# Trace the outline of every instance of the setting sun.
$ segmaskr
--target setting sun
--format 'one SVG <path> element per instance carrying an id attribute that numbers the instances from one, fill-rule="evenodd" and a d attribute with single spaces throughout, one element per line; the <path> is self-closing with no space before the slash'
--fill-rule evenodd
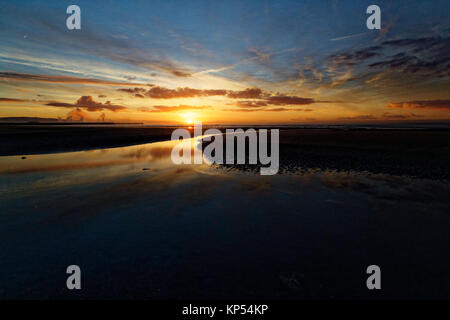
<path id="1" fill-rule="evenodd" d="M 195 116 L 197 115 L 192 112 L 187 112 L 182 114 L 183 120 L 185 123 L 190 125 L 193 124 L 197 117 Z"/>

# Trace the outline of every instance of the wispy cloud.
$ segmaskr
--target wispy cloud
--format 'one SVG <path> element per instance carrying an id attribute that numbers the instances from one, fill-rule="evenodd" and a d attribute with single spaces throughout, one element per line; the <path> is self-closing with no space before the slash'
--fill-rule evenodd
<path id="1" fill-rule="evenodd" d="M 110 81 L 106 80 L 99 79 L 85 78 L 70 76 L 45 75 L 33 74 L 17 73 L 11 72 L 0 72 L 0 79 L 5 79 L 19 81 L 31 81 L 44 82 L 61 83 L 84 84 L 110 85 L 117 86 L 148 86 L 148 84 L 143 84 L 127 82 Z"/>
<path id="2" fill-rule="evenodd" d="M 368 33 L 365 32 L 363 33 L 352 34 L 348 35 L 334 38 L 328 39 L 331 41 L 338 41 L 345 40 L 358 37 L 364 35 Z"/>
<path id="3" fill-rule="evenodd" d="M 222 67 L 209 69 L 197 72 L 192 75 L 199 75 L 211 73 L 217 73 L 232 69 L 240 65 L 255 61 L 259 61 L 267 65 L 270 63 L 270 58 L 273 56 L 287 53 L 292 52 L 299 50 L 299 48 L 289 48 L 277 51 L 271 52 L 263 52 L 255 48 L 250 48 L 249 51 L 255 55 L 249 58 L 243 59 L 235 63 L 227 65 Z"/>

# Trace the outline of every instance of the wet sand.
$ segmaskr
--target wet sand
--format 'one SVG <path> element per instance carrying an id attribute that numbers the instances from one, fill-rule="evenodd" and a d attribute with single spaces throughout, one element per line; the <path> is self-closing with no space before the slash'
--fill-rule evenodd
<path id="1" fill-rule="evenodd" d="M 347 130 L 343 129 L 280 129 L 280 172 L 293 172 L 302 169 L 322 169 L 344 171 L 363 171 L 444 180 L 450 180 L 450 130 L 410 130 L 388 129 L 384 130 L 370 129 Z M 44 125 L 9 125 L 0 127 L 0 156 L 11 155 L 26 155 L 87 150 L 132 145 L 169 140 L 174 127 L 117 126 L 66 126 Z M 250 171 L 260 170 L 258 165 L 229 165 L 228 168 Z"/>
<path id="2" fill-rule="evenodd" d="M 0 232 L 2 239 L 0 254 L 0 298 L 5 299 L 237 299 L 367 299 L 444 298 L 450 296 L 449 280 L 450 248 L 449 182 L 365 173 L 312 170 L 293 175 L 283 174 L 264 176 L 236 170 L 224 171 L 212 168 L 206 164 L 177 166 L 171 160 L 170 153 L 174 142 L 168 141 L 128 147 L 30 156 L 21 161 L 21 156 L 0 157 Z M 82 268 L 83 290 L 75 293 L 65 288 L 67 265 L 76 264 Z M 382 269 L 382 291 L 373 292 L 366 289 L 366 266 L 377 263 Z"/>
<path id="3" fill-rule="evenodd" d="M 279 172 L 284 173 L 296 172 L 300 170 L 318 169 L 329 170 L 380 173 L 443 180 L 450 180 L 450 130 L 353 130 L 331 129 L 289 129 L 280 131 L 280 140 L 279 151 L 280 167 Z M 239 170 L 259 172 L 260 165 L 241 165 L 236 164 L 223 166 L 225 167 Z"/>

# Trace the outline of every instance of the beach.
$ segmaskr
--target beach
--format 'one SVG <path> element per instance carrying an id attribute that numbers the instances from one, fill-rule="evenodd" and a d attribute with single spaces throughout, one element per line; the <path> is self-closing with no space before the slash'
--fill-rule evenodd
<path id="1" fill-rule="evenodd" d="M 294 172 L 284 172 L 271 176 L 263 176 L 248 170 L 211 166 L 205 163 L 198 165 L 174 165 L 169 156 L 175 141 L 163 141 L 132 146 L 32 155 L 0 156 L 0 200 L 3 208 L 0 220 L 2 239 L 0 254 L 0 299 L 230 299 L 372 299 L 439 298 L 448 297 L 449 233 L 449 183 L 440 179 L 430 179 L 353 170 L 348 171 L 300 167 Z M 383 273 L 381 293 L 366 290 L 366 267 L 372 264 L 380 265 Z M 83 289 L 74 294 L 65 287 L 67 265 L 79 265 L 82 271 Z M 320 137 L 329 143 L 330 132 Z"/>
<path id="2" fill-rule="evenodd" d="M 446 180 L 450 179 L 450 168 L 448 164 L 450 157 L 450 129 L 376 129 L 293 128 L 280 129 L 280 172 L 293 172 L 301 168 L 312 168 L 345 171 L 361 171 Z M 94 126 L 84 125 L 68 125 L 64 126 L 52 125 L 2 125 L 0 129 L 0 156 L 13 155 L 26 155 L 87 150 L 133 145 L 170 140 L 175 127 L 163 127 L 98 125 Z M 226 166 L 242 170 L 258 170 L 260 166 L 232 164 Z M 185 127 L 192 133 L 192 127 Z M 225 132 L 225 128 L 221 127 L 220 131 Z"/>

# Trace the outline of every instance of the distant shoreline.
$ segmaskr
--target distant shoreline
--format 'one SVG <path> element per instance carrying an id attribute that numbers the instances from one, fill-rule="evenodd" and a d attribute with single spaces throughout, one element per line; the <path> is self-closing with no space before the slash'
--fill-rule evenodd
<path id="1" fill-rule="evenodd" d="M 143 125 L 143 123 L 135 122 L 137 123 L 128 123 L 106 122 L 35 122 L 31 121 L 29 122 L 0 122 L 0 126 L 22 125 L 29 125 L 44 126 L 65 125 L 80 125 L 84 126 L 95 125 Z"/>
<path id="2" fill-rule="evenodd" d="M 280 172 L 294 172 L 300 168 L 315 168 L 348 171 L 369 171 L 375 173 L 383 173 L 441 180 L 450 180 L 450 129 L 388 129 L 376 130 L 365 128 L 292 128 L 280 128 Z M 34 126 L 12 125 L 10 126 L 0 126 L 0 156 L 23 156 L 41 154 L 82 151 L 129 146 L 170 140 L 174 127 L 118 126 Z M 247 171 L 258 170 L 258 166 L 242 165 L 226 165 L 222 166 Z"/>
<path id="3" fill-rule="evenodd" d="M 42 154 L 81 151 L 118 147 L 170 140 L 173 128 L 140 127 L 97 125 L 88 126 L 68 125 L 59 126 L 55 125 L 16 125 L 0 125 L 0 156 L 8 156 Z"/>

